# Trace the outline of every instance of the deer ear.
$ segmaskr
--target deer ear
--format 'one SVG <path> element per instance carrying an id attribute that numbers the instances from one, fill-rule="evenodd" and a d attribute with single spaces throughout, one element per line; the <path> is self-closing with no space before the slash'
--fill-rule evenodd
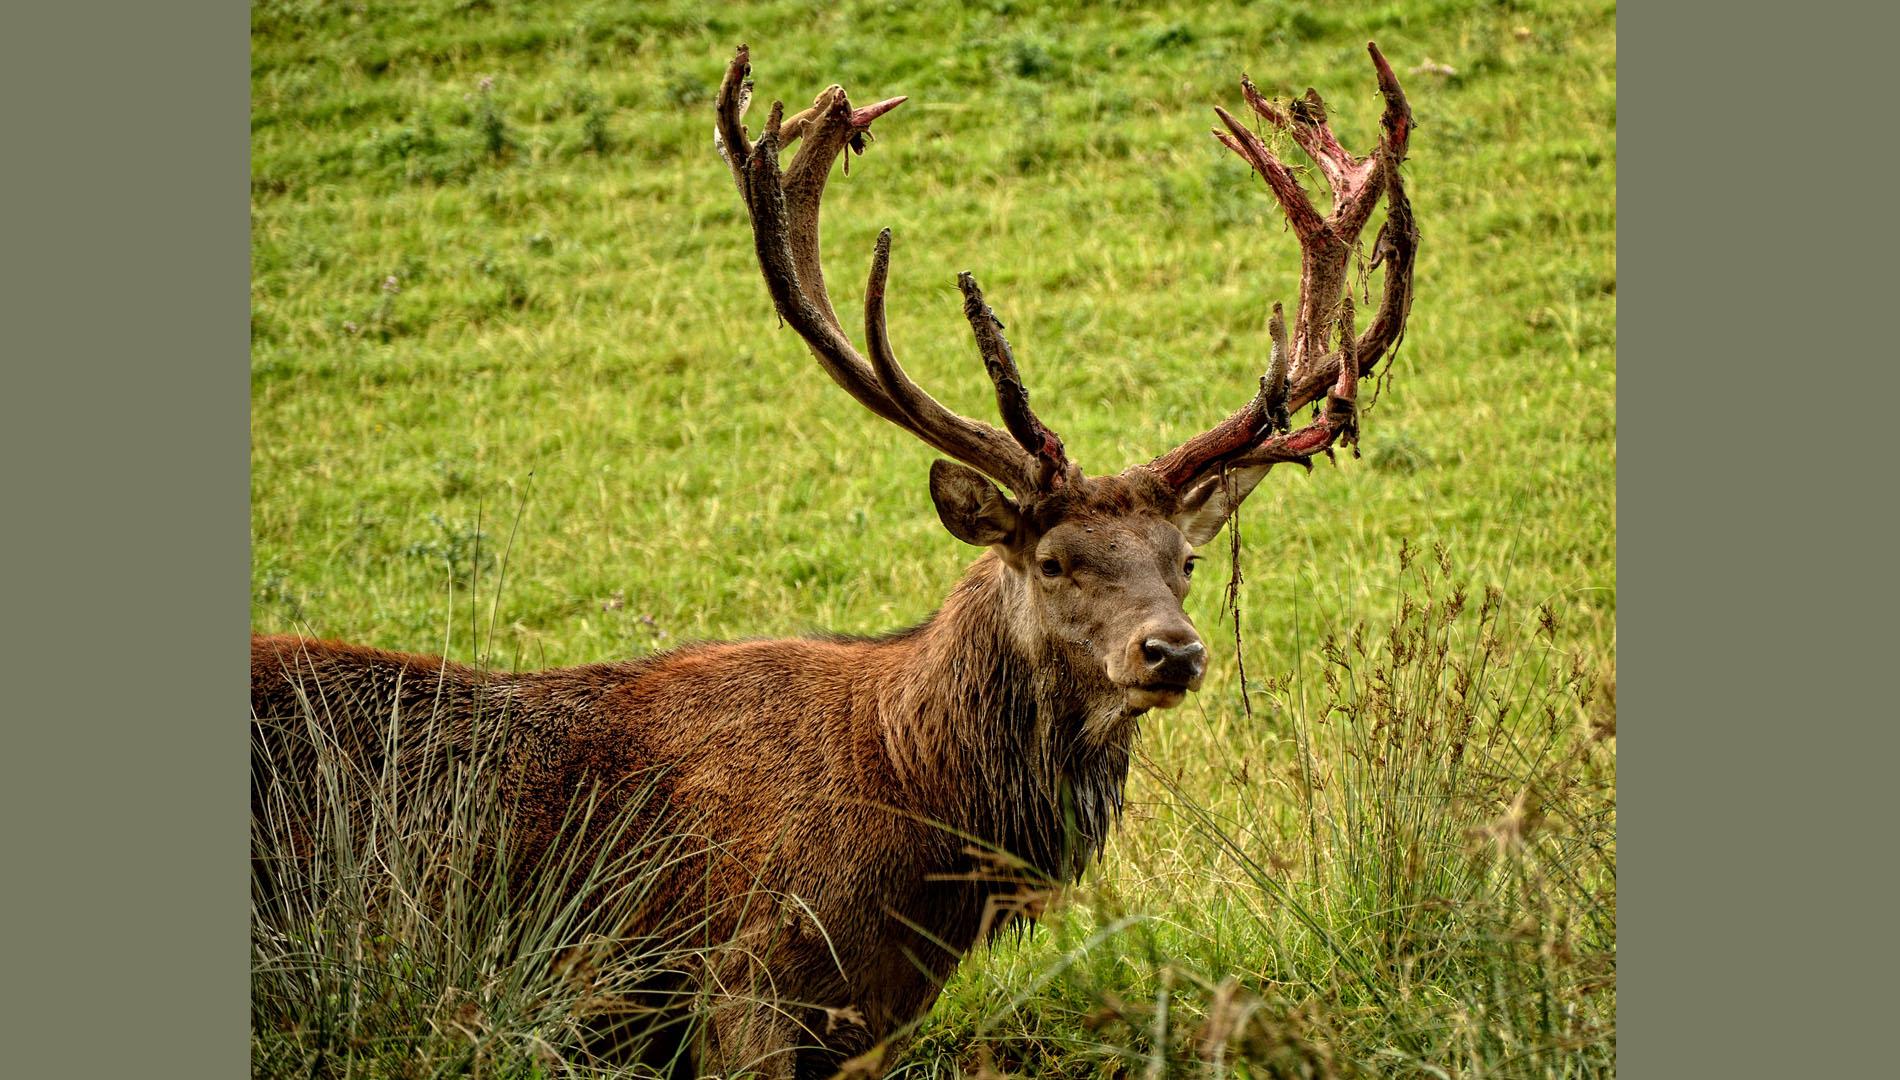
<path id="1" fill-rule="evenodd" d="M 1017 506 L 980 473 L 970 467 L 940 459 L 933 462 L 930 472 L 930 493 L 941 521 L 952 535 L 968 544 L 987 546 L 1005 541 L 1015 533 L 1020 517 Z"/>
<path id="2" fill-rule="evenodd" d="M 1257 485 L 1270 466 L 1227 471 L 1224 485 L 1222 475 L 1218 472 L 1195 483 L 1179 497 L 1179 507 L 1171 519 L 1191 546 L 1199 547 L 1214 539 L 1232 514 Z"/>

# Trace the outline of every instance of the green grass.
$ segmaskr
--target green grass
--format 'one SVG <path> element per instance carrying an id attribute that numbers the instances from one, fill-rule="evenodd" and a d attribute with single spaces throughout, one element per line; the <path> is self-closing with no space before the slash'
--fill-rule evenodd
<path id="1" fill-rule="evenodd" d="M 1215 102 L 1236 109 L 1242 70 L 1271 95 L 1319 88 L 1347 145 L 1370 146 L 1378 106 L 1363 42 L 1376 38 L 1404 79 L 1419 123 L 1406 171 L 1422 234 L 1414 313 L 1392 377 L 1363 423 L 1364 459 L 1272 474 L 1244 509 L 1241 614 L 1252 711 L 1243 711 L 1223 591 L 1227 538 L 1213 544 L 1188 610 L 1219 649 L 1202 694 L 1148 725 L 1129 818 L 1102 868 L 1037 931 L 966 964 L 906 1061 L 921 1072 L 995 1067 L 1054 1076 L 1150 1071 L 1192 1056 L 1206 1018 L 1258 998 L 1256 1071 L 1556 1075 L 1606 1070 L 1614 1043 L 1613 743 L 1587 737 L 1615 716 L 1615 7 L 1607 3 L 1084 5 L 472 3 L 253 6 L 253 625 L 526 667 L 640 654 L 694 638 L 888 630 L 929 613 L 973 554 L 942 532 L 925 494 L 930 451 L 851 403 L 772 316 L 737 195 L 712 146 L 712 93 L 735 44 L 752 44 L 760 98 L 799 107 L 834 80 L 860 100 L 911 95 L 828 194 L 825 238 L 833 299 L 855 312 L 876 230 L 896 230 L 889 310 L 898 352 L 918 380 L 957 410 L 987 419 L 994 406 L 959 311 L 954 272 L 972 269 L 1005 322 L 1039 409 L 1090 473 L 1150 458 L 1244 402 L 1264 364 L 1268 306 L 1296 295 L 1298 253 L 1262 183 L 1206 134 Z M 1443 731 L 1458 670 L 1485 655 L 1477 615 L 1486 587 L 1500 589 L 1486 769 L 1450 771 Z M 1458 584 L 1472 595 L 1437 647 L 1390 654 L 1388 632 Z M 1417 732 L 1402 754 L 1372 752 L 1379 672 L 1412 691 L 1384 728 Z M 1541 791 L 1530 837 L 1486 833 L 1524 791 Z M 1427 56 L 1455 74 L 1414 72 Z"/>

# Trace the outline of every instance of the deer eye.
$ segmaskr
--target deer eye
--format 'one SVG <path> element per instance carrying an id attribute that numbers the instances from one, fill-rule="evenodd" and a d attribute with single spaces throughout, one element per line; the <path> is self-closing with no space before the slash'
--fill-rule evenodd
<path id="1" fill-rule="evenodd" d="M 1042 561 L 1039 568 L 1044 577 L 1052 578 L 1060 576 L 1062 572 L 1062 566 L 1059 560 L 1051 558 Z"/>
<path id="2" fill-rule="evenodd" d="M 1185 561 L 1182 572 L 1184 577 L 1191 578 L 1195 567 L 1199 560 L 1199 556 L 1191 556 Z"/>

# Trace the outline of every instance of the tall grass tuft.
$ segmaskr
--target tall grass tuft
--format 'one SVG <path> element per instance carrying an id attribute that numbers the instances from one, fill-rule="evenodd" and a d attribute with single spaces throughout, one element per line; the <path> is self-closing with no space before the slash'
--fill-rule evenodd
<path id="1" fill-rule="evenodd" d="M 610 820 L 594 821 L 598 790 L 575 796 L 550 854 L 529 867 L 512 851 L 513 813 L 501 787 L 505 714 L 458 721 L 441 714 L 416 723 L 391 714 L 375 747 L 352 746 L 329 719 L 318 686 L 299 717 L 253 723 L 252 1033 L 254 1075 L 319 1077 L 554 1076 L 594 1067 L 603 1047 L 637 1058 L 667 998 L 657 991 L 696 956 L 685 944 L 626 939 L 636 913 L 648 903 L 659 863 L 682 850 L 678 840 L 630 833 L 642 791 Z"/>

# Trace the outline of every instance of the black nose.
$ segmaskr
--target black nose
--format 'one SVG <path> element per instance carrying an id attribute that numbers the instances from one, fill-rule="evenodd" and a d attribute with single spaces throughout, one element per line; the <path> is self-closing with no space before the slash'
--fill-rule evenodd
<path id="1" fill-rule="evenodd" d="M 1190 638 L 1175 640 L 1159 637 L 1150 637 L 1143 642 L 1143 655 L 1154 681 L 1188 685 L 1199 679 L 1204 669 L 1206 649 L 1198 639 Z"/>

